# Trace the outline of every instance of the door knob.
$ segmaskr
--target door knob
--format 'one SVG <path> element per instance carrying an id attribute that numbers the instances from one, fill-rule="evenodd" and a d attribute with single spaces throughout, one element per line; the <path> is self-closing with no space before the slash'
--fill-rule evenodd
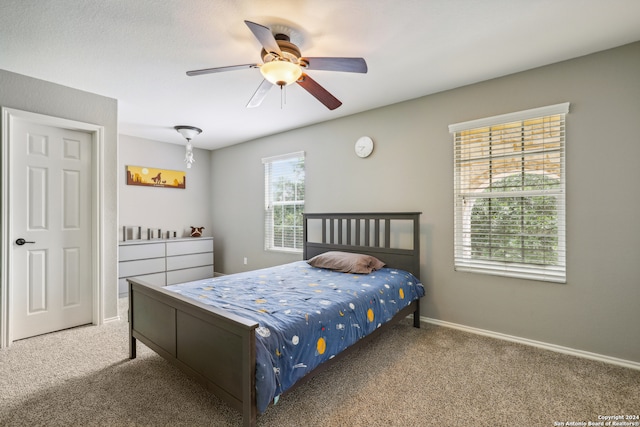
<path id="1" fill-rule="evenodd" d="M 26 241 L 26 240 L 22 238 L 18 238 L 15 242 L 17 245 L 21 246 L 27 243 L 36 243 L 33 241 Z"/>

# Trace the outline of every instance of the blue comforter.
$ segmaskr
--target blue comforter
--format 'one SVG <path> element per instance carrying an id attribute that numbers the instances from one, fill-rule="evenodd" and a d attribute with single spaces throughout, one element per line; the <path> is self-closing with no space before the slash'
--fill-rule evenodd
<path id="1" fill-rule="evenodd" d="M 348 274 L 312 267 L 304 260 L 280 266 L 170 286 L 166 289 L 257 322 L 259 326 L 256 330 L 256 395 L 258 411 L 263 413 L 271 402 L 277 402 L 279 396 L 299 379 L 323 362 L 333 357 L 392 318 L 396 313 L 414 300 L 424 296 L 424 289 L 416 277 L 406 271 L 389 268 L 384 268 L 369 274 Z"/>

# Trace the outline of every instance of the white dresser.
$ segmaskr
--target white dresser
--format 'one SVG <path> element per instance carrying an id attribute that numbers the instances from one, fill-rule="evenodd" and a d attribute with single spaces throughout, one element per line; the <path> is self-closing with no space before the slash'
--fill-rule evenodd
<path id="1" fill-rule="evenodd" d="M 119 292 L 121 296 L 128 294 L 128 285 L 125 278 L 138 277 L 145 282 L 159 286 L 163 286 L 190 281 L 214 277 L 214 242 L 212 237 L 195 238 L 174 239 L 166 240 L 133 240 L 119 243 L 118 282 Z"/>

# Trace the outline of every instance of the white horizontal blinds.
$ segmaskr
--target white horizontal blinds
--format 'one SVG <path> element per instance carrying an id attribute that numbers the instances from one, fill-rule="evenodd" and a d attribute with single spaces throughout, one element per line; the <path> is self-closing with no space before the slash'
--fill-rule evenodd
<path id="1" fill-rule="evenodd" d="M 303 219 L 305 191 L 304 151 L 280 156 L 271 157 L 263 159 L 265 178 L 265 249 L 301 252 L 303 240 Z"/>
<path id="2" fill-rule="evenodd" d="M 569 103 L 450 126 L 454 136 L 455 184 L 455 266 L 457 271 L 468 271 L 566 283 L 565 172 L 565 115 L 568 111 Z"/>

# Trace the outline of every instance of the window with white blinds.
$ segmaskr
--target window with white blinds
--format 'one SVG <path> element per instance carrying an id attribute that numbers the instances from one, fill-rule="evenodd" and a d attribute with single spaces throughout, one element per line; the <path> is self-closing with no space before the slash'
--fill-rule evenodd
<path id="1" fill-rule="evenodd" d="M 569 109 L 569 102 L 556 105 L 450 125 L 449 130 L 454 135 L 455 203 L 455 270 L 566 283 L 565 168 L 565 117 Z"/>
<path id="2" fill-rule="evenodd" d="M 304 151 L 280 156 L 271 157 L 263 159 L 265 181 L 265 250 L 302 252 L 303 236 L 303 218 L 305 194 L 305 182 Z"/>

